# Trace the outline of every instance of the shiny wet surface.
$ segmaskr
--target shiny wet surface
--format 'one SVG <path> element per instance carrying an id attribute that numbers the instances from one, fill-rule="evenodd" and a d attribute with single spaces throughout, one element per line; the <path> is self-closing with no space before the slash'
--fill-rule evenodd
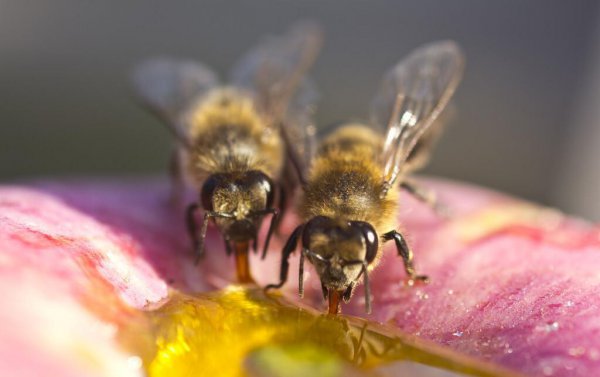
<path id="1" fill-rule="evenodd" d="M 160 309 L 146 313 L 142 327 L 150 327 L 149 336 L 137 343 L 139 353 L 143 355 L 145 369 L 149 376 L 281 376 L 308 375 L 321 376 L 370 375 L 383 376 L 401 373 L 423 376 L 506 376 L 508 372 L 491 365 L 478 362 L 416 338 L 399 334 L 393 329 L 352 317 L 323 315 L 309 309 L 295 307 L 277 296 L 265 296 L 262 290 L 233 286 L 218 292 L 193 296 L 176 295 Z M 137 331 L 131 331 L 127 336 L 136 336 Z"/>

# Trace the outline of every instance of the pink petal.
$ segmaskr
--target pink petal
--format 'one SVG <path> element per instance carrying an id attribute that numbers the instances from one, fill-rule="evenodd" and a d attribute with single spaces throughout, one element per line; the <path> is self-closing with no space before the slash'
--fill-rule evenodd
<path id="1" fill-rule="evenodd" d="M 0 293 L 4 298 L 5 310 L 0 311 L 0 371 L 11 371 L 10 375 L 65 375 L 140 375 L 138 362 L 118 347 L 114 336 L 120 324 L 133 314 L 131 308 L 149 309 L 166 298 L 170 287 L 186 291 L 204 290 L 227 284 L 232 275 L 233 261 L 225 256 L 219 235 L 210 231 L 207 256 L 200 267 L 195 268 L 183 222 L 183 210 L 174 210 L 167 204 L 168 186 L 157 181 L 123 183 L 95 182 L 0 187 Z M 389 249 L 380 267 L 372 274 L 374 305 L 372 318 L 383 322 L 391 321 L 406 332 L 413 333 L 470 354 L 488 359 L 533 375 L 593 375 L 600 370 L 599 309 L 600 231 L 589 224 L 484 190 L 442 182 L 430 182 L 455 215 L 450 221 L 439 220 L 429 209 L 407 197 L 402 197 L 401 227 L 414 248 L 418 270 L 431 276 L 432 284 L 409 288 L 401 284 L 404 278 L 401 261 Z M 281 240 L 275 240 L 267 262 L 253 261 L 254 272 L 260 283 L 277 282 Z M 314 273 L 308 280 L 307 304 L 323 305 Z M 344 311 L 363 316 L 362 288 Z M 293 295 L 296 279 L 297 259 L 293 260 L 288 292 Z M 286 220 L 284 235 L 295 225 L 292 215 Z"/>

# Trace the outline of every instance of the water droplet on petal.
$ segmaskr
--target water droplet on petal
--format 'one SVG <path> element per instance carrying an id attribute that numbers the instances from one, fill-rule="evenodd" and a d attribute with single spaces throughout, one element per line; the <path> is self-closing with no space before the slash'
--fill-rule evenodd
<path id="1" fill-rule="evenodd" d="M 570 300 L 568 300 L 565 305 L 567 307 L 572 307 L 574 306 L 574 302 Z"/>
<path id="2" fill-rule="evenodd" d="M 456 337 L 461 337 L 463 334 L 463 332 L 461 331 L 455 331 L 452 335 Z"/>
<path id="3" fill-rule="evenodd" d="M 547 324 L 546 329 L 547 332 L 551 332 L 556 331 L 559 329 L 559 323 L 555 321 L 556 322 L 554 322 Z"/>
<path id="4" fill-rule="evenodd" d="M 429 298 L 428 294 L 423 292 L 424 291 L 419 290 L 415 292 L 415 293 L 418 298 L 418 299 L 423 300 L 427 300 Z"/>
<path id="5" fill-rule="evenodd" d="M 586 351 L 584 347 L 578 346 L 580 347 L 573 347 L 568 350 L 569 355 L 575 357 L 579 357 L 585 354 L 585 350 Z"/>

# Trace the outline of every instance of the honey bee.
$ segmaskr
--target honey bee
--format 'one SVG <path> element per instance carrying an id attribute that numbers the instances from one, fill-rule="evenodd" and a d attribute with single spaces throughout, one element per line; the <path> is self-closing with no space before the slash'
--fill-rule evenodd
<path id="1" fill-rule="evenodd" d="M 304 22 L 294 26 L 283 36 L 267 38 L 245 55 L 233 69 L 230 85 L 220 85 L 216 75 L 203 64 L 166 58 L 155 58 L 142 63 L 134 70 L 133 79 L 134 90 L 146 106 L 166 124 L 176 139 L 176 147 L 171 159 L 172 199 L 179 203 L 186 180 L 200 188 L 199 202 L 188 205 L 186 213 L 187 228 L 196 254 L 196 265 L 204 253 L 204 244 L 209 222 L 214 222 L 223 236 L 227 253 L 235 255 L 237 277 L 240 283 L 253 282 L 249 266 L 248 254 L 251 240 L 256 253 L 258 232 L 264 216 L 271 215 L 270 225 L 263 246 L 263 258 L 268 248 L 269 242 L 285 204 L 283 168 L 286 158 L 284 142 L 281 136 L 281 123 L 308 122 L 315 96 L 312 88 L 304 75 L 315 59 L 321 44 L 321 31 L 312 23 Z M 199 228 L 195 216 L 200 207 L 203 211 L 203 218 Z"/>
<path id="2" fill-rule="evenodd" d="M 340 312 L 342 300 L 348 303 L 356 286 L 362 281 L 365 287 L 365 304 L 367 313 L 371 313 L 371 292 L 369 284 L 369 274 L 377 265 L 382 254 L 383 243 L 393 241 L 402 260 L 410 285 L 417 281 L 428 282 L 428 276 L 416 274 L 413 262 L 413 254 L 404 237 L 396 228 L 400 189 L 404 189 L 426 203 L 435 206 L 435 198 L 408 178 L 409 174 L 426 163 L 432 146 L 441 132 L 442 124 L 440 114 L 445 109 L 461 79 L 464 65 L 463 55 L 459 47 L 449 40 L 426 45 L 414 51 L 386 74 L 371 107 L 371 126 L 380 126 L 387 129 L 384 136 L 370 127 L 360 124 L 347 124 L 336 130 L 322 141 L 312 161 L 306 178 L 303 171 L 297 171 L 303 182 L 303 193 L 298 205 L 298 214 L 304 222 L 293 231 L 283 249 L 279 283 L 270 285 L 265 289 L 280 288 L 287 280 L 290 256 L 301 241 L 299 269 L 299 294 L 303 295 L 303 275 L 305 258 L 312 264 L 320 278 L 324 297 L 328 302 L 328 313 L 335 314 Z"/>

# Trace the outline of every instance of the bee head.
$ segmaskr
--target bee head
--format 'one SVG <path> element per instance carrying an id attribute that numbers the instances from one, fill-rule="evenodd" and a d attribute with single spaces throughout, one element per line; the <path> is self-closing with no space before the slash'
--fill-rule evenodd
<path id="1" fill-rule="evenodd" d="M 350 299 L 352 290 L 362 276 L 367 277 L 367 267 L 374 259 L 377 253 L 379 245 L 377 233 L 371 224 L 360 221 L 342 221 L 322 216 L 318 216 L 307 222 L 304 229 L 302 238 L 303 254 L 314 265 L 323 286 L 331 295 L 333 291 L 337 294 L 341 293 L 346 301 Z"/>
<path id="2" fill-rule="evenodd" d="M 274 185 L 271 179 L 260 171 L 253 170 L 244 172 L 228 173 L 218 173 L 210 175 L 204 183 L 201 192 L 201 202 L 204 210 L 217 213 L 215 221 L 220 230 L 230 239 L 234 241 L 244 241 L 255 238 L 262 218 L 266 214 L 265 210 L 272 207 L 274 199 Z"/>

